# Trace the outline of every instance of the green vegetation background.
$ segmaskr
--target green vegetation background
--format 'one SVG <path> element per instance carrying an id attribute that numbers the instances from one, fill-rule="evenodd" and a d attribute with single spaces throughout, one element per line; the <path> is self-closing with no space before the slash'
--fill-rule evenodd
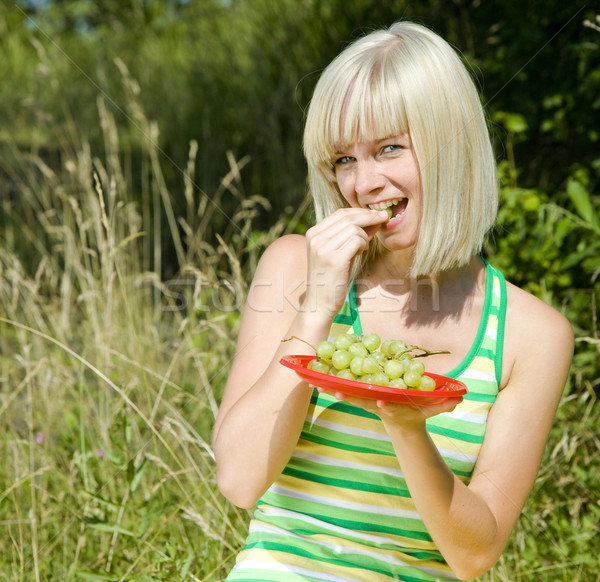
<path id="1" fill-rule="evenodd" d="M 572 370 L 534 490 L 501 561 L 482 581 L 600 581 L 598 392 L 600 381 L 598 313 L 600 254 L 600 22 L 591 6 L 572 1 L 388 0 L 126 0 L 0 1 L 0 546 L 0 579 L 14 581 L 137 580 L 223 580 L 243 540 L 249 513 L 228 505 L 215 488 L 210 434 L 234 345 L 245 290 L 261 252 L 274 238 L 286 232 L 303 232 L 312 220 L 301 148 L 303 113 L 320 70 L 356 35 L 405 17 L 426 24 L 457 46 L 480 86 L 500 164 L 501 202 L 498 224 L 485 253 L 510 279 L 563 311 L 573 323 L 577 340 Z"/>

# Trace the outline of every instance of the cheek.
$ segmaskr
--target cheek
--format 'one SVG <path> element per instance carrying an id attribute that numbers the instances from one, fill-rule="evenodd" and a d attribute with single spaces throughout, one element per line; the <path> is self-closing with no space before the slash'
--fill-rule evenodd
<path id="1" fill-rule="evenodd" d="M 342 177 L 338 177 L 336 181 L 338 191 L 340 195 L 346 202 L 352 206 L 358 205 L 354 189 L 350 182 L 347 178 Z"/>

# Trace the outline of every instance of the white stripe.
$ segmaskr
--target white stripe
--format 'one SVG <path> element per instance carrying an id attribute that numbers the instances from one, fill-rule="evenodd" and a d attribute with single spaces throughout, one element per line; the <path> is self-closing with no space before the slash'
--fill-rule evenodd
<path id="1" fill-rule="evenodd" d="M 377 535 L 353 530 L 314 518 L 314 517 L 292 511 L 271 506 L 260 505 L 259 510 L 263 515 L 278 518 L 292 519 L 305 522 L 313 527 L 317 527 L 331 532 L 331 535 L 338 536 L 352 537 L 354 539 L 371 544 L 378 544 L 395 545 L 401 547 L 408 547 L 403 545 L 396 540 L 383 535 Z"/>
<path id="2" fill-rule="evenodd" d="M 361 429 L 355 427 L 323 420 L 315 417 L 307 416 L 306 421 L 313 425 L 332 430 L 342 433 L 360 437 L 369 438 L 375 440 L 389 442 L 389 437 L 386 432 L 382 433 Z"/>
<path id="3" fill-rule="evenodd" d="M 493 382 L 495 383 L 495 374 L 492 372 L 475 370 L 471 369 L 468 369 L 461 373 L 460 378 L 463 378 L 479 380 Z"/>
<path id="4" fill-rule="evenodd" d="M 440 454 L 444 457 L 449 458 L 460 461 L 474 463 L 477 459 L 477 455 L 472 455 L 442 448 L 443 447 L 437 447 Z"/>
<path id="5" fill-rule="evenodd" d="M 361 464 L 326 456 L 316 454 L 305 451 L 297 450 L 293 453 L 293 457 L 307 460 L 313 462 L 327 465 L 340 467 L 362 471 L 367 471 L 385 474 L 396 477 L 402 478 L 404 477 L 402 471 L 398 468 L 385 467 L 366 464 Z"/>
<path id="6" fill-rule="evenodd" d="M 448 413 L 441 413 L 440 416 L 448 417 L 449 418 L 458 420 L 462 420 L 477 424 L 485 424 L 487 421 L 487 415 L 467 412 L 463 411 L 455 410 Z"/>
<path id="7" fill-rule="evenodd" d="M 497 329 L 489 327 L 487 327 L 486 330 L 485 335 L 489 337 L 494 340 L 498 339 L 497 338 Z"/>
<path id="8" fill-rule="evenodd" d="M 318 540 L 292 533 L 270 525 L 257 525 L 250 528 L 250 531 L 280 534 L 284 533 L 285 537 L 289 537 L 303 541 L 309 544 L 320 546 L 328 548 L 338 554 L 345 554 L 349 556 L 353 555 L 370 557 L 388 564 L 406 566 L 409 564 L 388 554 L 382 554 L 375 552 L 342 545 L 329 540 Z M 340 541 L 346 541 L 341 538 Z"/>
<path id="9" fill-rule="evenodd" d="M 419 519 L 419 514 L 415 511 L 402 510 L 381 506 L 351 502 L 344 499 L 344 509 L 347 509 L 392 517 L 412 519 Z M 331 506 L 336 506 L 338 500 L 334 498 L 329 498 L 324 496 L 314 495 L 282 487 L 275 484 L 268 489 L 272 493 L 297 499 L 321 504 Z"/>
<path id="10" fill-rule="evenodd" d="M 257 569 L 268 570 L 274 572 L 289 573 L 293 573 L 331 582 L 361 582 L 358 580 L 353 578 L 341 577 L 338 575 L 331 575 L 303 568 L 270 562 L 258 561 L 251 561 L 253 562 L 244 561 L 233 567 L 233 571 L 239 568 L 243 570 L 248 570 Z"/>

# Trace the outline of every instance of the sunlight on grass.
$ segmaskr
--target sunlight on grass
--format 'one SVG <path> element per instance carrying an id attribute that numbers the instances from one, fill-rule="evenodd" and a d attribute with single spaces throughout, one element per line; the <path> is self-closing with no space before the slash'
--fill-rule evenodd
<path id="1" fill-rule="evenodd" d="M 0 224 L 0 438 L 2 459 L 0 474 L 0 578 L 11 582 L 98 580 L 199 580 L 213 582 L 223 580 L 244 540 L 249 513 L 226 502 L 216 488 L 210 436 L 233 351 L 248 282 L 263 250 L 276 237 L 294 230 L 307 209 L 306 201 L 267 231 L 256 230 L 253 221 L 270 205 L 262 196 L 246 197 L 240 175 L 249 160 L 228 156 L 230 171 L 211 195 L 197 191 L 194 172 L 198 143 L 189 143 L 189 156 L 176 171 L 181 174 L 183 208 L 176 212 L 163 175 L 164 168 L 176 164 L 160 151 L 157 125 L 146 118 L 136 99 L 139 90 L 122 62 L 118 64 L 128 96 L 130 118 L 143 135 L 140 159 L 132 161 L 120 138 L 114 118 L 102 97 L 97 100 L 98 121 L 104 136 L 104 152 L 94 152 L 75 127 L 65 127 L 52 162 L 39 151 L 23 151 L 13 142 L 2 165 L 12 189 L 1 201 Z M 583 338 L 593 349 L 580 355 L 561 405 L 537 483 L 507 549 L 494 571 L 480 578 L 481 582 L 557 581 L 588 582 L 596 568 L 600 514 L 597 472 L 590 471 L 600 451 L 594 417 L 599 379 L 588 380 L 597 365 L 598 331 L 595 319 Z M 236 209 L 217 233 L 214 224 L 223 221 L 223 200 Z"/>
<path id="2" fill-rule="evenodd" d="M 83 141 L 62 148 L 60 173 L 35 154 L 12 149 L 20 173 L 11 176 L 18 194 L 1 203 L 6 218 L 0 251 L 0 382 L 3 387 L 0 408 L 3 453 L 0 520 L 2 531 L 0 570 L 6 580 L 221 580 L 243 539 L 248 514 L 230 506 L 216 490 L 210 434 L 235 342 L 239 311 L 245 299 L 247 269 L 254 266 L 263 247 L 285 229 L 283 222 L 259 238 L 249 236 L 251 220 L 266 202 L 242 197 L 239 178 L 243 163 L 230 158 L 231 172 L 211 197 L 195 192 L 193 170 L 196 145 L 192 142 L 184 179 L 187 215 L 176 217 L 162 175 L 157 133 L 136 109 L 137 123 L 146 123 L 153 140 L 146 140 L 141 169 L 142 191 L 134 197 L 129 177 L 124 173 L 115 123 L 101 99 L 97 106 L 107 148 L 100 159 Z M 227 238 L 211 231 L 211 219 L 224 195 L 239 197 L 239 212 L 230 219 Z M 167 231 L 175 244 L 177 268 L 165 268 L 163 215 L 167 215 Z M 163 280 L 164 271 L 173 277 Z"/>

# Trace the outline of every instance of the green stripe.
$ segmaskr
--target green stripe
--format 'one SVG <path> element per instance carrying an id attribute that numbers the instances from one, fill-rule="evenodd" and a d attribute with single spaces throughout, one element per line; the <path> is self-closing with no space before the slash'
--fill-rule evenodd
<path id="1" fill-rule="evenodd" d="M 372 454 L 382 454 L 388 456 L 395 456 L 394 450 L 390 442 L 386 441 L 375 441 L 382 446 L 380 449 L 374 449 L 373 446 L 364 446 L 351 443 L 323 437 L 312 432 L 310 433 L 303 433 L 301 435 L 304 440 L 318 444 L 322 444 L 329 447 L 338 448 L 344 450 Z M 371 443 L 373 439 L 362 439 Z M 328 433 L 334 433 L 336 432 L 329 430 Z M 335 433 L 337 434 L 345 434 L 343 433 Z"/>
<path id="2" fill-rule="evenodd" d="M 361 481 L 337 478 L 329 475 L 292 468 L 288 466 L 282 473 L 288 476 L 306 480 L 311 482 L 320 483 L 331 486 L 360 491 L 364 491 L 381 494 L 394 495 L 399 497 L 410 498 L 410 495 L 407 489 L 403 489 L 392 487 L 378 483 L 372 483 Z M 337 473 L 340 474 L 340 468 L 337 466 Z M 360 476 L 364 478 L 364 471 Z"/>
<path id="3" fill-rule="evenodd" d="M 348 325 L 352 325 L 352 316 L 348 314 L 342 314 L 340 313 L 334 318 L 333 323 L 337 324 Z"/>
<path id="4" fill-rule="evenodd" d="M 366 410 L 351 404 L 345 401 L 339 400 L 328 394 L 315 391 L 311 398 L 311 404 L 317 406 L 325 408 L 329 411 L 334 411 L 374 420 L 379 420 L 378 416 Z"/>
<path id="5" fill-rule="evenodd" d="M 358 335 L 363 335 L 363 332 L 358 311 L 357 301 L 356 296 L 356 288 L 355 281 L 353 281 L 350 286 L 348 297 L 352 318 L 352 324 L 354 333 Z"/>
<path id="6" fill-rule="evenodd" d="M 226 582 L 298 582 L 298 574 L 288 574 L 281 572 L 274 572 L 270 570 L 266 570 L 253 568 L 250 572 L 246 571 L 239 571 L 233 570 L 226 579 Z M 322 578 L 302 577 L 303 582 L 323 582 Z"/>
<path id="7" fill-rule="evenodd" d="M 485 336 L 482 341 L 482 345 L 477 355 L 477 356 L 482 357 L 493 360 L 495 351 L 495 340 L 488 336 Z"/>
<path id="8" fill-rule="evenodd" d="M 346 533 L 341 535 L 336 534 L 333 537 L 339 537 L 343 540 L 360 544 L 367 548 L 373 548 L 394 553 L 400 553 L 415 559 L 440 561 L 442 555 L 437 551 L 422 550 L 414 548 L 409 548 L 393 543 L 377 543 L 364 540 L 357 535 L 348 535 L 355 532 L 346 529 Z M 285 530 L 296 534 L 303 537 L 308 537 L 308 540 L 298 540 L 298 542 L 307 541 L 312 543 L 311 538 L 317 534 L 332 537 L 332 532 L 326 528 L 310 524 L 310 528 L 304 521 L 287 516 L 284 520 Z M 286 543 L 291 542 L 286 533 L 272 532 L 266 532 L 261 530 L 250 533 L 247 539 L 247 543 L 251 543 L 255 540 L 272 539 L 270 540 L 281 539 Z M 269 525 L 273 522 L 277 526 L 281 525 L 280 517 L 276 520 L 270 520 L 267 515 L 262 515 L 261 521 Z"/>
<path id="9" fill-rule="evenodd" d="M 484 434 L 472 434 L 464 432 L 427 424 L 427 428 L 428 432 L 442 436 L 444 436 L 458 440 L 471 443 L 479 444 L 483 442 Z"/>
<path id="10" fill-rule="evenodd" d="M 468 478 L 472 475 L 474 463 L 470 461 L 459 461 L 459 460 L 446 457 L 443 457 L 445 462 L 449 468 L 455 475 Z M 464 469 L 458 468 L 460 467 L 467 467 Z"/>
<path id="11" fill-rule="evenodd" d="M 390 517 L 389 515 L 373 514 L 366 511 L 354 510 L 344 507 L 340 508 L 329 504 L 324 504 L 314 501 L 296 499 L 268 490 L 257 505 L 265 504 L 298 512 L 304 515 L 343 527 L 367 533 L 383 533 L 426 541 L 432 541 L 421 520 L 405 517 Z M 340 514 L 349 516 L 354 514 L 358 516 L 367 516 L 374 521 L 342 518 Z M 265 518 L 261 515 L 259 519 L 265 522 Z M 390 525 L 391 522 L 396 522 L 397 526 Z M 409 524 L 412 529 L 407 528 Z"/>
<path id="12" fill-rule="evenodd" d="M 495 356 L 496 379 L 498 386 L 500 386 L 501 378 L 503 355 L 504 334 L 505 324 L 505 318 L 507 301 L 506 282 L 500 271 L 496 271 L 498 274 L 498 278 L 500 285 L 500 295 L 501 303 L 499 311 Z"/>
<path id="13" fill-rule="evenodd" d="M 470 392 L 462 397 L 466 400 L 478 402 L 486 402 L 492 404 L 496 401 L 497 393 L 491 394 L 478 393 Z"/>
<path id="14" fill-rule="evenodd" d="M 381 566 L 381 561 L 369 556 L 360 556 L 353 553 L 353 558 L 357 561 L 353 562 L 331 556 L 325 557 L 300 547 L 272 542 L 258 542 L 247 547 L 253 548 L 285 552 L 293 554 L 300 557 L 305 558 L 317 563 L 323 562 L 328 564 L 351 568 L 354 567 L 359 567 L 368 571 L 390 577 L 393 581 L 401 573 L 405 582 L 423 582 L 431 578 L 417 578 L 413 576 L 406 576 L 402 571 L 408 567 L 402 566 L 397 566 L 385 564 L 385 570 Z M 311 568 L 316 566 L 308 564 Z M 307 568 L 304 564 L 302 567 Z M 414 568 L 410 568 L 414 572 Z"/>

